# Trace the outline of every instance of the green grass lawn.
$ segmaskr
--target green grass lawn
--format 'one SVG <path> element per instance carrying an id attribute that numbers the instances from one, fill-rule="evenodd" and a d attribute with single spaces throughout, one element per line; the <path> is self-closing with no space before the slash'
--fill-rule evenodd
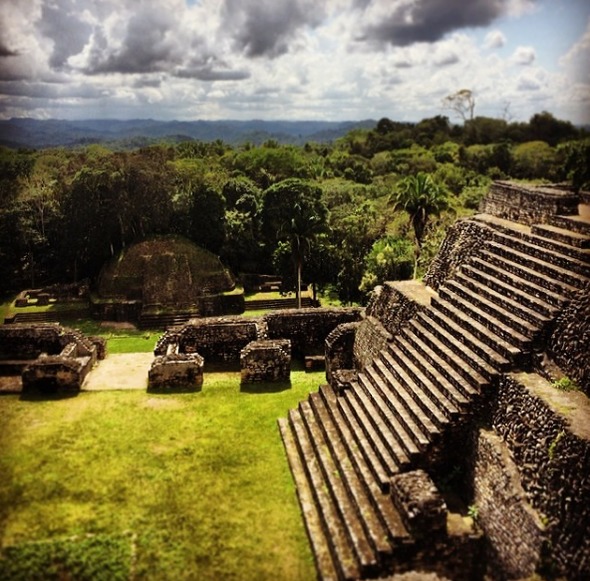
<path id="1" fill-rule="evenodd" d="M 206 371 L 202 392 L 183 395 L 153 395 L 142 391 L 84 392 L 75 398 L 55 401 L 23 401 L 14 395 L 0 398 L 0 579 L 166 579 L 306 580 L 314 578 L 313 563 L 276 421 L 324 381 L 324 374 L 293 371 L 291 389 L 253 393 L 240 390 L 239 373 Z"/>

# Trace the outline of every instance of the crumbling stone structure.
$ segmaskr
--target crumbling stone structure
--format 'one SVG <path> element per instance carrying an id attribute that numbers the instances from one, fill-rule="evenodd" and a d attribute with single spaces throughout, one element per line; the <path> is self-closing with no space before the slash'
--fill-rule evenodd
<path id="1" fill-rule="evenodd" d="M 87 375 L 97 360 L 105 357 L 105 344 L 103 339 L 85 337 L 76 330 L 65 328 L 58 324 L 38 324 L 30 325 L 17 324 L 6 326 L 0 326 L 0 375 L 21 375 L 23 395 L 37 394 L 62 396 L 78 394 Z"/>
<path id="2" fill-rule="evenodd" d="M 518 579 L 538 575 L 580 580 L 590 578 L 590 537 L 586 523 L 590 521 L 588 371 L 590 367 L 590 196 L 557 187 L 532 188 L 502 182 L 494 184 L 482 206 L 482 213 L 457 223 L 450 231 L 425 279 L 426 284 L 388 283 L 377 289 L 361 321 L 334 329 L 325 341 L 328 383 L 278 422 L 321 579 L 357 579 L 385 577 L 410 570 L 434 573 L 450 579 Z M 566 376 L 576 381 L 580 390 L 560 391 L 553 380 Z"/>
<path id="3" fill-rule="evenodd" d="M 278 340 L 261 340 L 250 342 L 240 353 L 241 384 L 268 382 L 290 382 L 291 348 L 290 340 L 280 339 Z"/>
<path id="4" fill-rule="evenodd" d="M 177 353 L 168 353 L 168 354 L 156 357 L 152 363 L 148 375 L 148 387 L 146 391 L 156 393 L 181 393 L 198 391 L 201 387 L 203 383 L 203 378 L 204 358 L 197 353 L 186 353 L 181 355 Z"/>
<path id="5" fill-rule="evenodd" d="M 264 340 L 289 340 L 293 356 L 302 358 L 306 355 L 315 355 L 319 352 L 324 353 L 326 338 L 332 330 L 342 323 L 360 321 L 362 310 L 358 308 L 317 308 L 315 309 L 296 309 L 277 311 L 258 317 L 213 317 L 193 320 L 182 326 L 168 330 L 159 340 L 154 351 L 156 356 L 165 355 L 173 345 L 178 354 L 197 352 L 204 357 L 205 362 L 219 362 L 239 365 L 241 352 L 250 342 Z"/>
<path id="6" fill-rule="evenodd" d="M 527 225 L 542 223 L 547 223 L 552 216 L 578 214 L 579 194 L 559 186 L 537 186 L 523 185 L 505 181 L 496 181 L 491 185 L 487 194 L 480 204 L 479 212 L 489 214 L 515 222 Z"/>

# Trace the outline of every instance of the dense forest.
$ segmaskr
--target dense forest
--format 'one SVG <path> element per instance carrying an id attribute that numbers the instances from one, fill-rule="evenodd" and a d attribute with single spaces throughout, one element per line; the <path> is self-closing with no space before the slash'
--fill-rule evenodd
<path id="1" fill-rule="evenodd" d="M 307 143 L 301 147 L 270 142 L 232 146 L 220 141 L 165 142 L 129 151 L 97 144 L 80 147 L 31 150 L 0 148 L 0 290 L 3 294 L 44 285 L 95 279 L 105 261 L 116 255 L 125 245 L 155 235 L 181 235 L 216 253 L 234 273 L 279 273 L 294 287 L 298 273 L 316 289 L 328 289 L 344 303 L 362 302 L 373 287 L 384 280 L 406 278 L 423 273 L 450 224 L 457 218 L 474 212 L 492 179 L 569 182 L 576 188 L 590 188 L 590 138 L 586 132 L 543 111 L 526 122 L 511 123 L 501 119 L 475 117 L 455 126 L 443 115 L 413 123 L 400 123 L 384 118 L 371 129 L 355 129 L 333 143 Z"/>

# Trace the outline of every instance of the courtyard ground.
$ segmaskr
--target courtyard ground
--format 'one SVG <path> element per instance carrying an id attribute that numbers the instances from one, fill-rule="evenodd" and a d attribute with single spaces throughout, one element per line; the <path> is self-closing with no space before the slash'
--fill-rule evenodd
<path id="1" fill-rule="evenodd" d="M 276 421 L 325 380 L 323 372 L 307 373 L 302 369 L 291 372 L 291 388 L 278 390 L 268 383 L 257 390 L 240 389 L 239 371 L 206 371 L 202 391 L 193 394 L 149 395 L 144 388 L 152 353 L 111 354 L 92 371 L 84 391 L 72 399 L 25 401 L 17 395 L 0 395 L 0 579 L 146 579 L 307 580 L 314 577 L 314 566 Z"/>

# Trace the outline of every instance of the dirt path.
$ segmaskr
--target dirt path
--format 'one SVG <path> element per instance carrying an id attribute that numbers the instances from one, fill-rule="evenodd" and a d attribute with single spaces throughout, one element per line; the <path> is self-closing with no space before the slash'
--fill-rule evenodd
<path id="1" fill-rule="evenodd" d="M 147 386 L 147 379 L 149 369 L 154 357 L 152 353 L 133 353 L 129 354 L 111 354 L 97 364 L 87 377 L 83 387 L 83 391 L 116 390 L 138 389 L 145 390 Z"/>

